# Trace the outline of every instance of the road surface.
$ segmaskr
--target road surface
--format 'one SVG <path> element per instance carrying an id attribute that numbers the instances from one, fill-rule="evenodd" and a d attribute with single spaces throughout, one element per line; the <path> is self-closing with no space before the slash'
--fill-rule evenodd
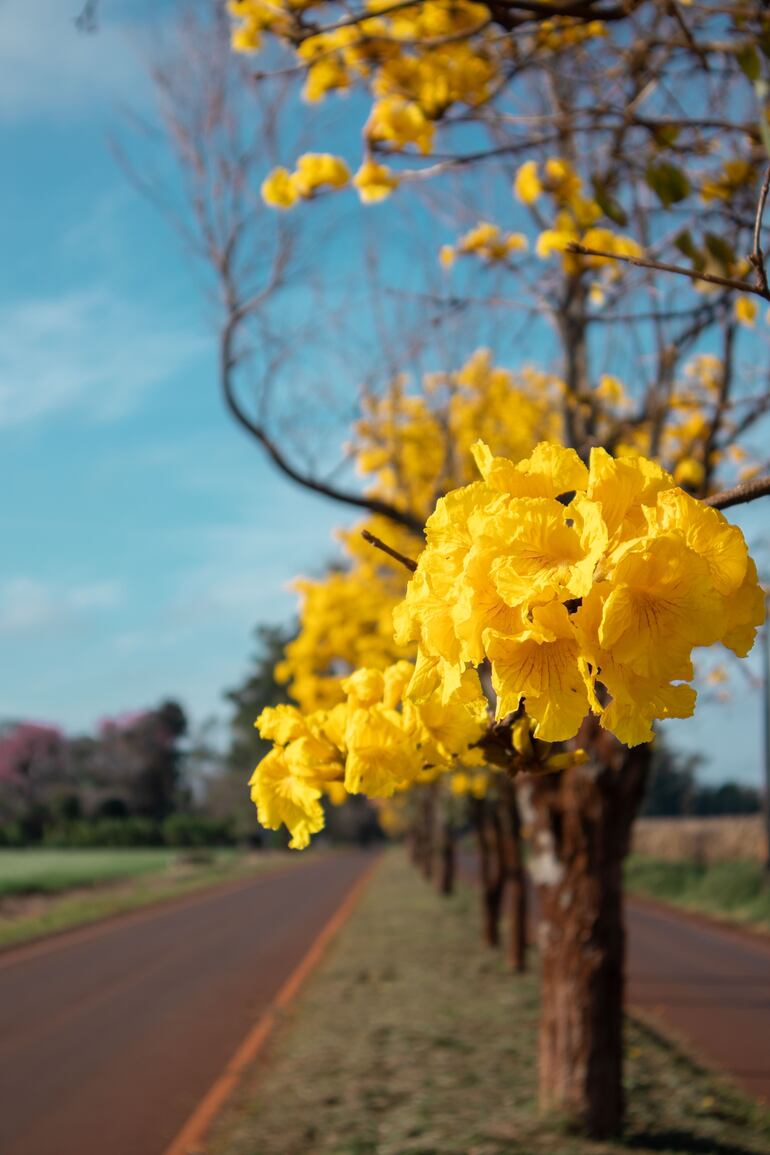
<path id="1" fill-rule="evenodd" d="M 237 885 L 82 932 L 0 956 L 0 1152 L 4 1155 L 161 1155 L 187 1118 L 372 858 L 363 852 L 348 851 L 308 860 Z"/>
<path id="2" fill-rule="evenodd" d="M 730 1072 L 748 1092 L 770 1103 L 770 943 L 734 932 L 693 922 L 668 911 L 631 900 L 627 904 L 628 946 L 628 1003 L 655 1014 L 693 1044 L 697 1054 Z"/>

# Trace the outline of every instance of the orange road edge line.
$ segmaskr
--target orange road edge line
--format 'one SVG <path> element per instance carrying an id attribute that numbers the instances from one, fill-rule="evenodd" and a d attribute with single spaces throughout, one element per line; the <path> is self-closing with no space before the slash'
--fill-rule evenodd
<path id="1" fill-rule="evenodd" d="M 309 976 L 321 960 L 330 943 L 350 917 L 380 861 L 380 854 L 358 879 L 319 933 L 302 959 L 281 987 L 275 997 L 238 1047 L 222 1073 L 211 1086 L 162 1155 L 197 1155 L 201 1150 L 202 1141 L 247 1068 L 262 1050 L 280 1018 L 280 1012 L 290 1005 Z"/>

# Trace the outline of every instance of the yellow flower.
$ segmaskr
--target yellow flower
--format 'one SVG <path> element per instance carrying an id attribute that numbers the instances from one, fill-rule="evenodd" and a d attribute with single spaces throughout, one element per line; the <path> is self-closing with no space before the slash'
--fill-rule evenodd
<path id="1" fill-rule="evenodd" d="M 417 103 L 395 95 L 383 97 L 373 105 L 366 131 L 367 139 L 373 142 L 388 142 L 399 148 L 414 143 L 423 154 L 428 154 L 432 147 L 434 127 Z"/>
<path id="2" fill-rule="evenodd" d="M 674 470 L 674 478 L 678 484 L 697 490 L 701 488 L 705 479 L 705 468 L 703 463 L 692 457 L 686 457 L 678 461 Z"/>
<path id="3" fill-rule="evenodd" d="M 526 205 L 534 204 L 543 192 L 538 173 L 538 167 L 535 161 L 530 160 L 526 162 L 518 169 L 513 186 L 515 195 L 519 201 Z"/>
<path id="4" fill-rule="evenodd" d="M 690 656 L 693 646 L 714 644 L 726 626 L 723 600 L 712 584 L 708 565 L 677 536 L 666 534 L 631 546 L 618 563 L 612 576 L 612 589 L 604 604 L 598 638 L 604 650 L 611 651 L 616 661 L 627 666 L 642 677 L 659 677 L 690 680 L 693 672 Z"/>
<path id="5" fill-rule="evenodd" d="M 284 210 L 292 208 L 299 198 L 299 193 L 289 171 L 283 167 L 278 167 L 272 171 L 262 184 L 261 189 L 261 195 L 266 204 L 272 207 Z"/>
<path id="6" fill-rule="evenodd" d="M 284 823 L 292 835 L 290 846 L 294 849 L 303 849 L 308 845 L 311 835 L 321 830 L 324 824 L 323 810 L 320 803 L 321 789 L 312 779 L 294 772 L 287 762 L 284 751 L 275 747 L 262 759 L 250 780 L 251 798 L 257 808 L 258 821 L 266 828 L 276 830 Z"/>
<path id="7" fill-rule="evenodd" d="M 478 468 L 487 486 L 494 490 L 518 497 L 546 497 L 555 498 L 574 490 L 585 488 L 588 478 L 588 471 L 575 451 L 557 444 L 544 442 L 537 445 L 529 457 L 515 464 L 507 459 L 495 457 L 483 442 L 475 442 L 471 449 Z"/>
<path id="8" fill-rule="evenodd" d="M 353 178 L 352 183 L 358 189 L 360 198 L 363 203 L 375 203 L 386 199 L 394 189 L 398 187 L 399 179 L 390 169 L 383 165 L 367 160 L 362 165 Z"/>
<path id="9" fill-rule="evenodd" d="M 758 628 L 764 624 L 766 616 L 766 602 L 765 595 L 758 581 L 756 566 L 753 559 L 749 558 L 744 579 L 740 586 L 726 601 L 727 628 L 721 640 L 723 644 L 740 658 L 747 656 L 754 644 Z"/>
<path id="10" fill-rule="evenodd" d="M 734 304 L 734 311 L 735 319 L 741 324 L 747 327 L 754 327 L 758 313 L 758 308 L 756 298 L 744 294 L 736 296 Z"/>
<path id="11" fill-rule="evenodd" d="M 722 173 L 718 177 L 704 181 L 701 187 L 700 194 L 702 199 L 707 202 L 717 200 L 725 202 L 729 201 L 738 189 L 753 178 L 754 167 L 750 161 L 738 159 L 731 159 L 724 162 Z"/>
<path id="12" fill-rule="evenodd" d="M 764 614 L 764 600 L 740 530 L 681 490 L 658 464 L 637 455 L 614 461 L 603 449 L 592 450 L 589 470 L 574 453 L 552 443 L 540 443 L 524 462 L 495 457 L 483 442 L 472 447 L 484 481 L 461 487 L 441 500 L 426 525 L 426 544 L 404 600 L 394 613 L 399 641 L 419 641 L 418 663 L 406 694 L 418 703 L 434 697 L 444 706 L 462 683 L 468 666 L 490 661 L 498 715 L 514 713 L 523 705 L 536 724 L 535 735 L 546 742 L 574 738 L 588 709 L 628 745 L 651 740 L 654 719 L 690 716 L 694 707 L 692 650 L 721 641 L 740 655 L 748 653 Z"/>
<path id="13" fill-rule="evenodd" d="M 496 556 L 489 566 L 490 575 L 497 591 L 506 603 L 513 606 L 556 598 L 563 600 L 584 597 L 591 588 L 594 570 L 607 545 L 607 533 L 598 507 L 583 497 L 566 506 L 550 498 L 516 499 L 490 521 Z"/>
<path id="14" fill-rule="evenodd" d="M 347 725 L 345 735 L 348 752 L 345 767 L 344 787 L 351 793 L 364 793 L 369 796 L 388 797 L 414 779 L 422 767 L 422 756 L 401 724 L 400 715 L 380 706 L 370 709 L 353 709 Z"/>
<path id="15" fill-rule="evenodd" d="M 450 269 L 456 261 L 456 251 L 454 247 L 450 245 L 442 245 L 439 251 L 439 263 L 446 269 Z"/>
<path id="16" fill-rule="evenodd" d="M 519 635 L 511 638 L 489 631 L 486 640 L 486 649 L 492 664 L 492 683 L 498 697 L 496 714 L 499 718 L 517 710 L 523 698 L 527 712 L 536 723 L 534 737 L 547 741 L 567 740 L 575 735 L 589 710 L 588 696 L 578 663 L 578 643 L 574 628 L 563 605 L 552 603 L 532 608 L 532 619 Z"/>
<path id="17" fill-rule="evenodd" d="M 325 153 L 307 153 L 298 158 L 296 171 L 291 178 L 292 184 L 298 194 L 306 199 L 322 188 L 343 188 L 350 182 L 350 173 L 348 167 L 341 158 Z"/>

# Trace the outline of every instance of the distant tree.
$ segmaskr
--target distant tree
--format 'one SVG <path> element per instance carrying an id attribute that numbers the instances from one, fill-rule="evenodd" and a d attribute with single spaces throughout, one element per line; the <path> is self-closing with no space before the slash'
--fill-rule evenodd
<path id="1" fill-rule="evenodd" d="M 226 758 L 229 768 L 242 775 L 245 767 L 254 767 L 270 748 L 271 743 L 261 738 L 253 722 L 263 708 L 292 701 L 287 686 L 276 678 L 276 668 L 283 659 L 285 647 L 296 635 L 296 626 L 259 625 L 255 631 L 257 649 L 252 660 L 254 666 L 241 685 L 227 692 L 226 697 L 234 709 L 231 724 L 231 744 Z"/>
<path id="2" fill-rule="evenodd" d="M 56 727 L 29 722 L 6 725 L 0 735 L 0 820 L 3 824 L 16 823 L 24 840 L 32 840 L 39 837 L 51 812 L 53 802 L 68 788 L 66 739 Z"/>
<path id="3" fill-rule="evenodd" d="M 694 796 L 692 813 L 701 816 L 729 815 L 733 816 L 759 813 L 761 809 L 761 799 L 759 793 L 755 788 L 731 781 L 713 787 L 700 787 Z"/>
<path id="4" fill-rule="evenodd" d="M 102 722 L 99 740 L 93 752 L 92 772 L 99 786 L 103 804 L 108 800 L 113 811 L 120 801 L 124 802 L 127 813 L 161 821 L 174 811 L 181 799 L 183 754 L 180 742 L 187 730 L 187 718 L 181 706 L 173 700 L 167 700 L 156 709 Z"/>
<path id="5" fill-rule="evenodd" d="M 653 749 L 651 770 L 644 802 L 640 812 L 642 817 L 670 817 L 756 814 L 761 808 L 761 800 L 758 790 L 730 780 L 714 787 L 697 783 L 697 771 L 704 761 L 700 754 L 686 755 L 672 749 L 662 736 L 658 735 Z"/>
<path id="6" fill-rule="evenodd" d="M 276 666 L 282 658 L 285 647 L 297 633 L 294 626 L 262 626 L 255 628 L 256 647 L 250 670 L 240 685 L 225 694 L 234 709 L 230 723 L 230 744 L 224 756 L 224 772 L 208 781 L 204 809 L 213 817 L 229 821 L 237 839 L 248 840 L 259 834 L 248 799 L 246 784 L 249 775 L 271 745 L 260 737 L 253 722 L 263 708 L 290 701 L 287 687 L 276 678 Z"/>
<path id="7" fill-rule="evenodd" d="M 702 760 L 699 755 L 684 755 L 672 749 L 662 735 L 658 733 L 652 752 L 650 773 L 640 816 L 657 817 L 681 816 L 691 813 L 693 800 L 696 790 L 695 773 Z"/>

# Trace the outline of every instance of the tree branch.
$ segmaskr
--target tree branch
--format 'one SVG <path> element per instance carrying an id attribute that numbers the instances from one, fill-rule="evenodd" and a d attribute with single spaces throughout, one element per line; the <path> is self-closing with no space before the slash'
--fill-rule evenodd
<path id="1" fill-rule="evenodd" d="M 367 497 L 333 486 L 300 471 L 292 465 L 269 436 L 263 426 L 250 418 L 242 408 L 236 396 L 233 379 L 233 370 L 237 362 L 232 349 L 234 333 L 238 318 L 237 314 L 228 319 L 222 331 L 220 342 L 220 381 L 223 398 L 227 408 L 236 421 L 261 445 L 280 472 L 300 486 L 335 501 L 379 515 L 418 534 L 422 534 L 423 524 L 419 519 L 389 503 L 373 497 Z"/>
<path id="2" fill-rule="evenodd" d="M 729 490 L 721 492 L 703 500 L 705 505 L 721 510 L 737 505 L 748 503 L 761 497 L 770 495 L 770 477 L 763 477 L 744 482 Z"/>
<path id="3" fill-rule="evenodd" d="M 565 251 L 578 255 L 599 257 L 630 264 L 636 267 L 684 276 L 692 280 L 697 280 L 746 293 L 762 296 L 765 300 L 770 300 L 770 292 L 766 285 L 764 289 L 751 283 L 691 269 L 649 259 L 612 253 L 587 247 L 572 241 L 566 247 Z"/>
<path id="4" fill-rule="evenodd" d="M 758 289 L 765 295 L 768 291 L 768 282 L 764 259 L 764 255 L 761 244 L 761 236 L 762 220 L 770 186 L 770 165 L 764 177 L 759 196 L 754 226 L 752 252 L 749 259 L 756 272 Z"/>
<path id="5" fill-rule="evenodd" d="M 415 572 L 417 568 L 417 563 L 412 559 L 402 554 L 386 544 L 384 541 L 372 534 L 367 530 L 362 530 L 361 535 L 364 540 L 400 563 L 411 572 Z"/>

